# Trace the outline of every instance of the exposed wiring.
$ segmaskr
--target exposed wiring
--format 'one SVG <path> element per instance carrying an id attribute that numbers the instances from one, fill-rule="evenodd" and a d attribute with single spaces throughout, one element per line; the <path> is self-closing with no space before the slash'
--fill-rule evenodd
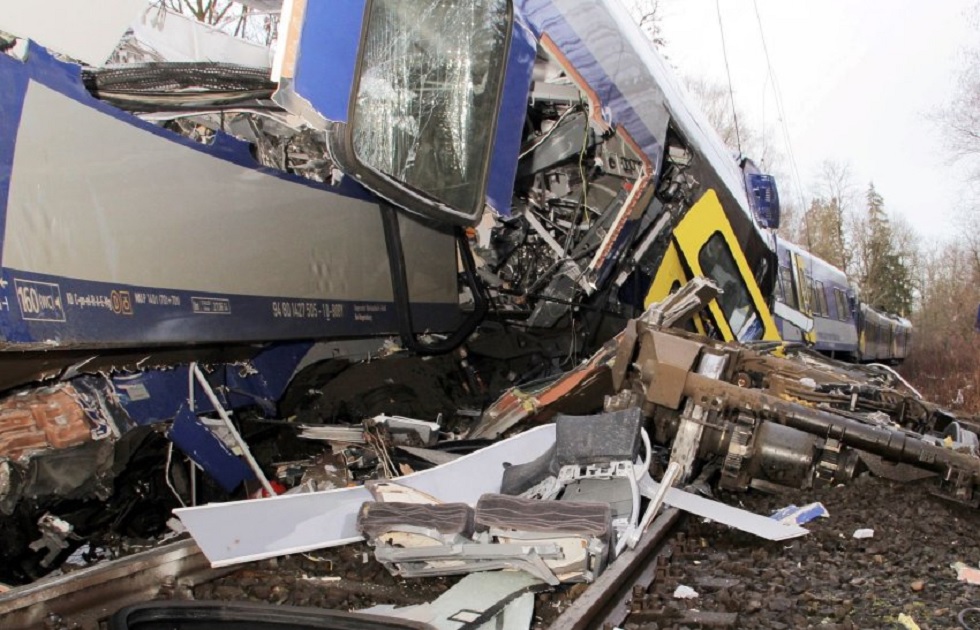
<path id="1" fill-rule="evenodd" d="M 170 472 L 172 459 L 172 455 L 174 446 L 173 442 L 169 442 L 166 455 L 164 475 L 166 484 L 176 498 L 182 507 L 186 507 L 186 504 L 172 483 L 170 477 Z"/>
<path id="2" fill-rule="evenodd" d="M 582 203 L 580 208 L 577 208 L 572 217 L 571 226 L 566 236 L 564 246 L 564 252 L 566 257 L 571 248 L 572 242 L 572 237 L 577 230 L 578 224 L 580 220 L 580 216 L 588 216 L 587 210 L 588 204 L 588 182 L 584 167 L 584 159 L 588 149 L 588 141 L 590 128 L 588 111 L 586 109 L 586 117 L 582 142 L 582 146 L 579 154 L 578 167 L 581 180 L 582 190 Z"/>
<path id="3" fill-rule="evenodd" d="M 559 117 L 551 128 L 535 140 L 533 144 L 521 153 L 518 158 L 520 160 L 532 152 L 537 148 L 559 127 L 566 117 L 573 112 L 578 111 L 579 107 L 568 107 Z M 587 120 L 585 125 L 588 125 Z"/>

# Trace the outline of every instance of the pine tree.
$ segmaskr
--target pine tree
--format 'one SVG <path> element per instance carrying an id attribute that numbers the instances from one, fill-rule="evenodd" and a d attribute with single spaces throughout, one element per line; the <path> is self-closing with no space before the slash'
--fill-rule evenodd
<path id="1" fill-rule="evenodd" d="M 856 225 L 855 247 L 857 279 L 863 301 L 874 307 L 893 313 L 905 315 L 911 311 L 915 286 L 913 269 L 912 252 L 904 251 L 897 241 L 890 225 L 883 198 L 871 183 L 866 194 L 866 217 Z"/>
<path id="2" fill-rule="evenodd" d="M 846 246 L 844 231 L 844 215 L 842 205 L 839 199 L 835 197 L 829 198 L 817 197 L 812 200 L 809 208 L 804 216 L 804 244 L 810 252 L 842 270 L 847 270 L 850 265 L 849 250 Z"/>

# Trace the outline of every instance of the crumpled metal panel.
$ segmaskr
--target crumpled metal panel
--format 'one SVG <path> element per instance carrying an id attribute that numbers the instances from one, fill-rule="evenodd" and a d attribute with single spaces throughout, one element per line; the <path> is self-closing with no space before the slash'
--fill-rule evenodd
<path id="1" fill-rule="evenodd" d="M 129 24 L 148 4 L 143 0 L 103 0 L 91 3 L 83 3 L 76 0 L 47 0 L 43 2 L 0 2 L 0 29 L 20 37 L 29 38 L 59 52 L 92 65 L 101 65 L 107 60 Z"/>
<path id="2" fill-rule="evenodd" d="M 363 539 L 356 527 L 356 518 L 363 502 L 373 500 L 370 491 L 362 486 L 307 494 L 285 495 L 265 499 L 215 504 L 174 510 L 214 566 L 222 566 L 355 542 Z M 499 492 L 504 463 L 518 465 L 534 459 L 554 443 L 554 425 L 546 425 L 525 432 L 444 465 L 399 478 L 398 483 L 430 494 L 443 501 L 475 504 L 483 494 Z"/>
<path id="3" fill-rule="evenodd" d="M 678 80 L 621 4 L 613 0 L 518 0 L 514 3 L 539 35 L 548 35 L 588 82 L 591 88 L 603 99 L 604 112 L 613 124 L 622 124 L 636 140 L 659 173 L 660 161 L 668 117 L 686 139 L 708 162 L 747 216 L 752 216 L 741 172 L 733 156 L 700 110 L 691 104 Z"/>

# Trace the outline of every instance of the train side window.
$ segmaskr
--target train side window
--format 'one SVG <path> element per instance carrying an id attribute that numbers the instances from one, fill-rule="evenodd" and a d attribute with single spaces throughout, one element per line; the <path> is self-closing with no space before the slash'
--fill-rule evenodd
<path id="1" fill-rule="evenodd" d="M 813 307 L 814 313 L 825 317 L 829 315 L 829 311 L 823 283 L 819 281 L 811 283 L 814 298 L 813 303 Z"/>
<path id="2" fill-rule="evenodd" d="M 850 308 L 846 294 L 841 289 L 835 289 L 835 294 L 838 310 L 838 319 L 845 321 L 849 321 L 851 318 Z"/>
<path id="3" fill-rule="evenodd" d="M 778 284 L 783 298 L 783 302 L 794 309 L 799 309 L 797 297 L 793 287 L 792 274 L 792 270 L 788 267 L 779 266 L 779 280 Z"/>
<path id="4" fill-rule="evenodd" d="M 808 297 L 809 307 L 811 314 L 816 314 L 819 307 L 816 296 L 812 279 L 809 275 L 803 275 L 802 280 L 803 286 L 802 291 L 805 292 Z"/>
<path id="5" fill-rule="evenodd" d="M 721 232 L 716 232 L 707 241 L 698 253 L 698 261 L 703 273 L 712 279 L 724 291 L 717 299 L 720 307 L 736 339 L 740 340 L 752 337 L 755 328 L 761 327 L 761 320 L 739 271 L 733 256 Z"/>

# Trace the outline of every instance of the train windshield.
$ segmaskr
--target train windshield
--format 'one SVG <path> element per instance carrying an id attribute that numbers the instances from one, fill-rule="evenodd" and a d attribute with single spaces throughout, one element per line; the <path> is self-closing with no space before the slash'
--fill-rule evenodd
<path id="1" fill-rule="evenodd" d="M 724 291 L 718 298 L 719 305 L 736 339 L 742 341 L 758 339 L 762 334 L 762 324 L 748 290 L 739 274 L 737 265 L 722 234 L 716 231 L 707 241 L 698 254 L 698 260 L 702 271 Z"/>
<path id="2" fill-rule="evenodd" d="M 358 160 L 369 168 L 400 181 L 461 212 L 474 214 L 482 210 L 497 107 L 503 81 L 512 15 L 508 0 L 371 0 L 353 114 L 353 148 Z"/>

